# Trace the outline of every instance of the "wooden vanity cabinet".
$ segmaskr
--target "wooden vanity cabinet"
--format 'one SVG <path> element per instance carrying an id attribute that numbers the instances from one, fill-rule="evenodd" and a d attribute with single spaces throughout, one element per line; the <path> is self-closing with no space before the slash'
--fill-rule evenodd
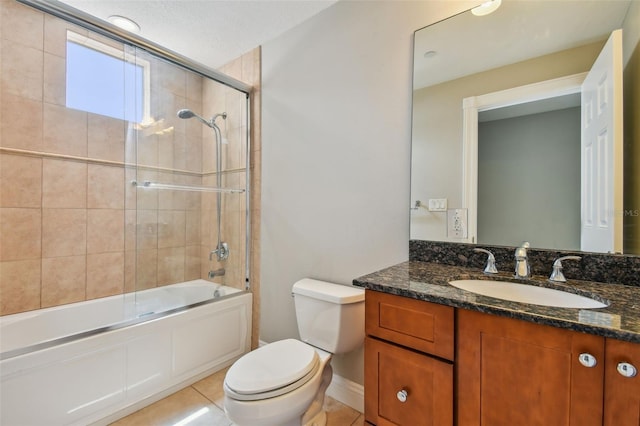
<path id="1" fill-rule="evenodd" d="M 640 345 L 613 339 L 606 339 L 606 344 L 605 357 L 606 355 L 604 390 L 604 426 L 640 426 L 640 371 L 637 371 L 640 367 Z M 633 377 L 627 377 L 623 374 L 629 375 L 629 366 L 624 366 L 625 362 L 637 370 Z M 618 371 L 619 365 L 621 371 Z"/>
<path id="2" fill-rule="evenodd" d="M 476 425 L 505 426 L 520 425 L 535 426 L 572 425 L 579 426 L 602 425 L 605 345 L 602 337 L 465 310 L 457 310 L 457 421 L 459 425 L 471 426 Z M 592 366 L 583 366 L 579 358 L 589 354 L 597 362 Z"/>
<path id="3" fill-rule="evenodd" d="M 365 420 L 374 425 L 495 426 L 525 425 L 530 426 L 640 426 L 640 370 L 631 378 L 629 372 L 640 368 L 640 344 L 634 343 L 493 315 L 367 290 L 366 296 L 365 387 Z M 407 392 L 405 401 L 403 396 L 397 394 L 403 390 Z"/>
<path id="4" fill-rule="evenodd" d="M 454 309 L 450 307 L 367 290 L 365 301 L 366 330 L 365 351 L 365 418 L 367 422 L 380 426 L 395 425 L 407 425 L 442 426 L 453 425 L 453 400 Z"/>

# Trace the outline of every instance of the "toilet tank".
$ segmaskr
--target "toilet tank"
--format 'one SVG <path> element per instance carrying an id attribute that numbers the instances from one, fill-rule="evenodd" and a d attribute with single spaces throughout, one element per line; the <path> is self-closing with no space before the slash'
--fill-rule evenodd
<path id="1" fill-rule="evenodd" d="M 334 354 L 338 354 L 348 352 L 360 346 L 364 340 L 365 333 L 364 324 L 364 289 L 306 278 L 296 282 L 293 286 L 292 291 L 294 298 L 297 322 L 301 340 L 314 346 Z"/>

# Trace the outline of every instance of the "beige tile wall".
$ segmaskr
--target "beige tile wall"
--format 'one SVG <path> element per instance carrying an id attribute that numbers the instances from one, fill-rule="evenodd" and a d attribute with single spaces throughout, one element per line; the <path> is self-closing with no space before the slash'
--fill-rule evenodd
<path id="1" fill-rule="evenodd" d="M 243 119 L 240 96 L 218 84 L 140 52 L 137 56 L 150 60 L 152 73 L 151 112 L 156 124 L 147 128 L 135 128 L 124 121 L 65 108 L 65 42 L 68 29 L 88 36 L 86 31 L 10 0 L 0 0 L 0 296 L 0 315 L 8 314 L 101 297 L 203 277 L 212 266 L 207 259 L 217 237 L 214 224 L 215 204 L 203 194 L 179 191 L 153 191 L 137 189 L 130 184 L 133 179 L 196 185 L 215 181 L 214 154 L 211 130 L 195 120 L 182 120 L 175 117 L 178 109 L 189 108 L 206 116 L 213 111 L 227 110 L 230 119 L 222 127 L 229 142 L 224 151 L 224 186 L 243 186 L 244 150 L 240 138 Z M 244 196 L 224 195 L 223 200 L 224 236 L 235 254 L 227 261 L 225 284 L 244 288 Z M 240 73 L 236 78 L 259 84 L 259 49 L 238 59 Z M 137 163 L 146 167 L 124 166 Z"/>
<path id="2" fill-rule="evenodd" d="M 250 169 L 249 173 L 250 179 L 250 212 L 249 216 L 251 233 L 249 266 L 251 290 L 254 296 L 253 301 L 252 348 L 257 348 L 259 340 L 260 298 L 260 274 L 259 261 L 261 253 L 260 242 L 260 213 L 261 183 L 261 56 L 261 48 L 256 48 L 221 68 L 222 72 L 251 85 L 253 89 L 250 95 L 250 125 Z M 228 204 L 227 208 L 231 210 L 238 208 Z M 241 131 L 245 131 L 244 127 L 239 129 Z"/>

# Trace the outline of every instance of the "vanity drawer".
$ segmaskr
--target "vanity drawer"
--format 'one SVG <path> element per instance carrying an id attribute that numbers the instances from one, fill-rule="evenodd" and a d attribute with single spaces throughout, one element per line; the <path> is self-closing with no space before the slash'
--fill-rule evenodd
<path id="1" fill-rule="evenodd" d="M 454 308 L 437 304 L 379 292 L 367 290 L 365 300 L 366 330 L 367 334 L 449 360 L 453 360 L 454 350 Z"/>
<path id="2" fill-rule="evenodd" d="M 405 426 L 409 425 L 432 426 L 453 426 L 453 402 L 453 364 L 412 350 L 367 337 L 365 343 L 365 417 L 367 421 L 380 426 Z"/>

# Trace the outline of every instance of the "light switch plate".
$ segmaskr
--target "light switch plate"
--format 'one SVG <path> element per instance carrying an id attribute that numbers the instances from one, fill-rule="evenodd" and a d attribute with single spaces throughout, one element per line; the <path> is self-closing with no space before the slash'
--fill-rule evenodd
<path id="1" fill-rule="evenodd" d="M 467 209 L 448 209 L 447 212 L 447 236 L 450 238 L 462 239 L 467 238 Z"/>
<path id="2" fill-rule="evenodd" d="M 434 212 L 443 212 L 447 211 L 447 199 L 445 198 L 443 199 L 429 199 L 428 202 L 428 210 Z"/>

